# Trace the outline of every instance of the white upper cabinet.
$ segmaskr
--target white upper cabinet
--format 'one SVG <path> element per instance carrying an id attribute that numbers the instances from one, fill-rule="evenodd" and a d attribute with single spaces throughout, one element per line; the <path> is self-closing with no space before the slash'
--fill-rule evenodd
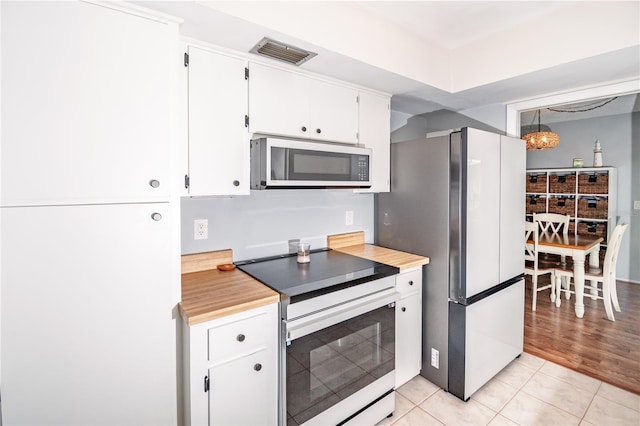
<path id="1" fill-rule="evenodd" d="M 357 91 L 353 88 L 331 83 L 296 73 L 256 63 L 250 63 L 249 90 L 249 129 L 251 133 L 267 134 L 356 144 L 357 140 Z"/>
<path id="2" fill-rule="evenodd" d="M 299 137 L 309 137 L 309 117 L 308 94 L 305 88 L 305 82 L 306 78 L 298 74 L 284 71 L 257 63 L 250 63 L 249 92 L 249 129 L 251 133 L 258 133 Z"/>
<path id="3" fill-rule="evenodd" d="M 212 195 L 249 195 L 249 134 L 245 125 L 245 117 L 248 113 L 247 98 L 247 81 L 245 77 L 246 60 L 216 53 L 189 45 L 188 84 L 188 135 L 189 151 L 188 155 L 189 195 L 193 196 Z"/>
<path id="4" fill-rule="evenodd" d="M 357 144 L 358 120 L 357 90 L 323 81 L 307 78 L 309 99 L 309 138 L 316 139 Z"/>
<path id="5" fill-rule="evenodd" d="M 358 192 L 390 192 L 390 97 L 367 92 L 359 91 L 359 143 L 365 147 L 373 149 L 372 162 L 372 187 Z"/>
<path id="6" fill-rule="evenodd" d="M 104 6 L 81 2 L 2 2 L 2 121 L 1 204 L 5 206 L 51 204 L 49 205 L 123 202 L 138 200 L 150 201 L 166 199 L 169 193 L 172 91 L 172 51 L 177 33 L 176 25 L 142 17 Z"/>

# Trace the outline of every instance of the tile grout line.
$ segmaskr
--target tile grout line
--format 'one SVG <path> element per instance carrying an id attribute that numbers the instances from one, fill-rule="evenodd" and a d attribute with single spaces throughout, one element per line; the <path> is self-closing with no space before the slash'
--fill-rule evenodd
<path id="1" fill-rule="evenodd" d="M 581 419 L 581 422 L 586 420 L 585 419 L 585 418 L 594 401 L 596 396 L 597 396 L 599 391 L 602 386 L 603 382 L 602 381 L 596 390 L 596 391 L 593 395 L 588 405 L 587 406 L 585 411 Z"/>

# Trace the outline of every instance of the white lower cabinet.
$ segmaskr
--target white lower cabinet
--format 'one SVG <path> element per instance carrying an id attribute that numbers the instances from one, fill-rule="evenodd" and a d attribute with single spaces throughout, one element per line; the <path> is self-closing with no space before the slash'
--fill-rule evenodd
<path id="1" fill-rule="evenodd" d="M 399 274 L 396 278 L 396 289 L 400 294 L 400 298 L 396 304 L 396 334 L 395 338 L 396 350 L 396 389 L 420 373 L 421 363 L 422 297 L 422 266 Z"/>
<path id="2" fill-rule="evenodd" d="M 271 304 L 266 306 L 226 316 L 221 318 L 190 326 L 183 322 L 183 340 L 185 425 L 276 425 L 278 416 L 278 304 Z"/>
<path id="3" fill-rule="evenodd" d="M 249 355 L 234 359 L 210 368 L 209 373 L 210 382 L 209 401 L 210 425 L 231 425 L 235 424 L 250 425 L 275 425 L 277 421 L 277 387 L 272 379 L 277 376 L 277 365 L 276 358 L 265 348 Z"/>

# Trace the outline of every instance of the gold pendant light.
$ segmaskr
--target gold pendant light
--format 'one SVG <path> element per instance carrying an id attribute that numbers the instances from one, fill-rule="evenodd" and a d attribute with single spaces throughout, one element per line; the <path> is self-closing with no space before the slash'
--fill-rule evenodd
<path id="1" fill-rule="evenodd" d="M 537 110 L 538 118 L 538 126 L 537 131 L 528 133 L 521 137 L 522 139 L 526 141 L 526 150 L 540 150 L 551 149 L 557 147 L 560 139 L 558 134 L 552 131 L 545 126 L 548 130 L 542 131 L 540 121 L 540 109 Z"/>

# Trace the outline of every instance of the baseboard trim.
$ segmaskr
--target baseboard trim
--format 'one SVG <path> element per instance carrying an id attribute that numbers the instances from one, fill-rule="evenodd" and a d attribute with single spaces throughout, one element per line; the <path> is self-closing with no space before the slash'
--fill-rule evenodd
<path id="1" fill-rule="evenodd" d="M 619 282 L 631 284 L 640 285 L 640 281 L 630 280 L 624 280 L 618 279 L 615 281 Z"/>

